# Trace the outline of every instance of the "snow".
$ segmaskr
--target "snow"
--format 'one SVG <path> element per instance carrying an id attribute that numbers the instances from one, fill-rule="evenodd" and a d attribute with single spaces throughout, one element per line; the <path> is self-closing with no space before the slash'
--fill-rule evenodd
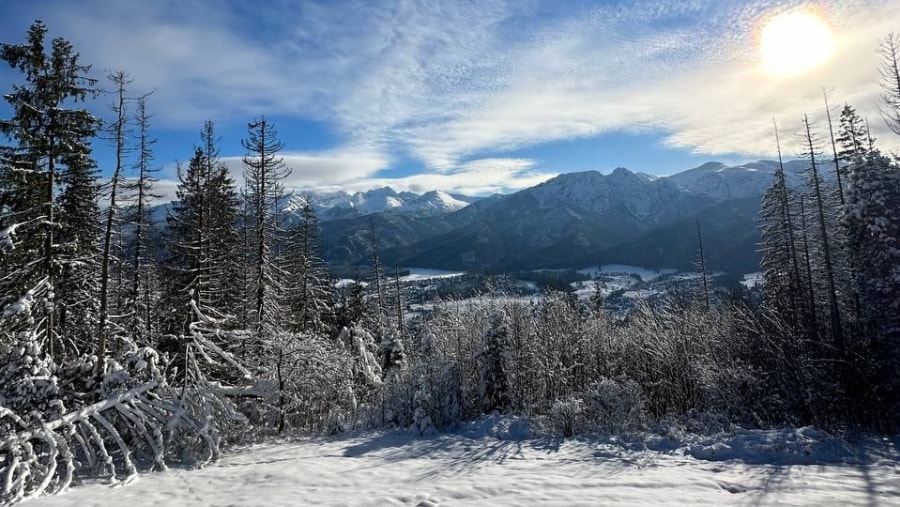
<path id="1" fill-rule="evenodd" d="M 176 469 L 145 475 L 129 486 L 114 488 L 98 483 L 81 486 L 62 494 L 25 502 L 29 506 L 127 506 L 328 505 L 717 505 L 900 505 L 900 469 L 897 465 L 899 440 L 866 439 L 850 444 L 809 428 L 774 431 L 746 430 L 727 435 L 695 437 L 681 435 L 681 440 L 660 436 L 560 439 L 553 437 L 533 437 L 529 424 L 517 419 L 490 417 L 468 424 L 455 433 L 420 439 L 405 431 L 371 432 L 331 438 L 299 439 L 235 449 L 216 463 L 199 470 Z"/>
<path id="2" fill-rule="evenodd" d="M 385 187 L 351 194 L 344 191 L 328 192 L 311 192 L 303 196 L 291 195 L 283 209 L 288 213 L 297 213 L 308 198 L 314 203 L 317 209 L 323 211 L 319 219 L 328 220 L 332 215 L 328 211 L 351 210 L 364 215 L 385 212 L 425 216 L 442 214 L 460 210 L 478 199 L 465 196 L 455 197 L 443 191 L 432 191 L 421 194 L 406 191 L 398 192 L 389 187 Z M 345 215 L 338 212 L 334 215 L 340 217 Z"/>
<path id="3" fill-rule="evenodd" d="M 364 287 L 368 287 L 368 282 L 355 280 L 353 279 L 346 278 L 342 279 L 335 280 L 335 288 L 345 288 L 353 286 L 358 284 Z"/>
<path id="4" fill-rule="evenodd" d="M 660 294 L 660 291 L 647 289 L 643 289 L 639 290 L 631 290 L 623 292 L 623 297 L 634 299 L 648 299 L 656 295 Z"/>
<path id="5" fill-rule="evenodd" d="M 579 269 L 578 272 L 584 274 L 594 277 L 601 275 L 636 275 L 640 277 L 642 281 L 647 281 L 652 280 L 661 276 L 673 274 L 679 272 L 675 269 L 667 268 L 656 270 L 652 270 L 647 268 L 636 266 L 616 264 L 610 264 L 597 267 L 590 267 Z"/>
<path id="6" fill-rule="evenodd" d="M 464 275 L 466 272 L 452 271 L 448 271 L 436 269 L 420 268 L 410 267 L 412 268 L 401 268 L 404 270 L 409 272 L 409 274 L 400 278 L 401 282 L 417 282 L 435 279 L 443 279 L 456 277 Z"/>
<path id="7" fill-rule="evenodd" d="M 740 283 L 747 288 L 753 288 L 758 286 L 763 283 L 763 272 L 753 272 L 755 273 L 744 274 L 742 279 Z"/>
<path id="8" fill-rule="evenodd" d="M 0 229 L 0 251 L 7 250 L 13 250 L 15 247 L 13 239 L 14 238 L 16 229 L 21 225 L 17 223 L 9 226 L 3 229 Z"/>

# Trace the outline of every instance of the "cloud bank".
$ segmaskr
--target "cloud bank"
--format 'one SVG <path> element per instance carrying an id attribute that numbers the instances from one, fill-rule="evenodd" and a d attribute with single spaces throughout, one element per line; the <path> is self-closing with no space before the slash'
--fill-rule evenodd
<path id="1" fill-rule="evenodd" d="M 776 117 L 786 133 L 797 131 L 802 113 L 823 118 L 822 87 L 829 88 L 835 109 L 848 101 L 870 118 L 883 142 L 892 142 L 877 116 L 878 39 L 900 24 L 900 10 L 888 0 L 757 1 L 717 0 L 622 2 L 483 1 L 425 2 L 411 0 L 267 2 L 262 10 L 240 2 L 225 4 L 209 0 L 138 2 L 97 1 L 53 4 L 45 16 L 50 26 L 71 40 L 98 68 L 126 68 L 141 84 L 158 89 L 152 102 L 161 126 L 198 125 L 206 118 L 245 118 L 267 112 L 324 122 L 337 133 L 337 144 L 321 150 L 283 154 L 294 170 L 292 184 L 316 187 L 331 185 L 360 188 L 386 184 L 409 189 L 438 188 L 484 192 L 522 188 L 553 175 L 535 161 L 509 155 L 516 150 L 559 140 L 596 137 L 611 132 L 659 132 L 668 147 L 710 156 L 734 154 L 771 158 L 774 148 L 771 121 Z M 759 60 L 756 37 L 763 23 L 776 13 L 799 9 L 814 11 L 828 23 L 836 38 L 836 51 L 829 63 L 801 76 L 770 75 Z M 414 160 L 423 171 L 398 179 L 385 177 L 383 172 L 399 160 Z M 786 152 L 799 151 L 788 135 Z"/>

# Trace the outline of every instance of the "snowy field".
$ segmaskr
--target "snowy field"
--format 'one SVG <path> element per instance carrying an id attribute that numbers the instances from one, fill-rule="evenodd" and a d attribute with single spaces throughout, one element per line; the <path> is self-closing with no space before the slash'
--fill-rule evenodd
<path id="1" fill-rule="evenodd" d="M 401 268 L 409 272 L 409 274 L 400 278 L 401 282 L 414 282 L 425 281 L 435 279 L 441 279 L 457 277 L 465 274 L 465 272 L 440 270 L 436 269 L 420 268 L 408 268 Z"/>
<path id="2" fill-rule="evenodd" d="M 749 289 L 759 286 L 763 283 L 763 272 L 755 272 L 753 273 L 745 274 L 742 279 L 740 283 Z"/>
<path id="3" fill-rule="evenodd" d="M 78 486 L 61 495 L 27 501 L 25 506 L 155 506 L 420 505 L 807 505 L 811 506 L 900 505 L 900 468 L 897 464 L 899 440 L 869 440 L 864 443 L 847 444 L 808 428 L 776 432 L 749 431 L 707 439 L 695 437 L 686 443 L 658 437 L 632 441 L 540 438 L 516 440 L 523 431 L 514 424 L 503 429 L 470 427 L 470 431 L 428 438 L 415 438 L 405 432 L 371 433 L 336 438 L 296 440 L 237 449 L 202 470 L 175 469 L 146 475 L 124 488 L 98 484 Z"/>
<path id="4" fill-rule="evenodd" d="M 669 275 L 679 272 L 676 269 L 666 268 L 658 270 L 653 270 L 646 268 L 637 266 L 614 264 L 603 265 L 584 268 L 578 270 L 579 273 L 595 277 L 599 275 L 636 275 L 640 277 L 642 281 L 648 281 L 665 275 Z"/>

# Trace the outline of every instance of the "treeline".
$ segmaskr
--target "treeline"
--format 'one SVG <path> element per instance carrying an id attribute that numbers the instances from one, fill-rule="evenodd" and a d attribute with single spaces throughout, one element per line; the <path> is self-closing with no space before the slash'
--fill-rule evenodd
<path id="1" fill-rule="evenodd" d="M 757 426 L 814 424 L 831 429 L 894 429 L 898 418 L 900 337 L 900 172 L 895 158 L 880 152 L 864 121 L 847 105 L 823 150 L 812 121 L 803 122 L 811 175 L 806 188 L 790 188 L 780 170 L 764 201 L 761 219 L 764 283 L 760 305 L 716 298 L 706 285 L 693 301 L 681 297 L 659 307 L 641 305 L 623 321 L 611 317 L 598 296 L 588 304 L 554 291 L 535 304 L 494 297 L 442 302 L 427 317 L 409 318 L 398 272 L 388 273 L 379 260 L 377 231 L 372 228 L 370 283 L 336 286 L 319 254 L 317 218 L 311 202 L 291 196 L 282 185 L 290 170 L 278 154 L 283 147 L 273 124 L 263 117 L 248 124 L 240 184 L 221 160 L 213 122 L 206 122 L 187 161 L 178 168 L 177 198 L 159 231 L 150 216 L 155 181 L 149 96 L 131 97 L 127 73 L 111 74 L 112 122 L 100 122 L 84 106 L 99 96 L 99 85 L 68 42 L 59 38 L 46 45 L 46 26 L 36 21 L 23 44 L 3 44 L 0 58 L 22 73 L 23 82 L 6 95 L 13 117 L 0 121 L 4 138 L 0 159 L 0 497 L 7 502 L 66 487 L 78 474 L 120 479 L 176 461 L 198 464 L 216 457 L 222 443 L 285 431 L 324 433 L 379 426 L 407 427 L 426 434 L 493 411 L 524 416 L 566 436 L 585 431 L 630 431 L 680 423 L 708 431 L 736 424 Z M 884 118 L 900 134 L 899 40 L 892 35 L 884 43 Z M 114 161 L 101 178 L 90 147 L 99 139 L 114 146 Z M 823 183 L 822 173 L 835 171 L 835 185 Z"/>
<path id="2" fill-rule="evenodd" d="M 815 366 L 833 381 L 827 390 L 817 389 L 814 394 L 854 403 L 856 419 L 884 417 L 886 422 L 898 420 L 897 402 L 900 397 L 900 248 L 900 168 L 896 154 L 881 153 L 870 131 L 868 120 L 860 117 L 853 106 L 845 103 L 835 126 L 825 94 L 825 127 L 818 126 L 804 114 L 800 136 L 801 156 L 809 161 L 807 185 L 799 189 L 788 186 L 781 166 L 762 203 L 760 225 L 762 239 L 763 297 L 764 311 L 776 316 L 793 337 L 783 345 L 793 349 L 796 359 Z M 894 134 L 900 133 L 900 38 L 892 34 L 881 43 L 882 117 Z M 774 132 L 780 163 L 782 155 L 777 125 Z M 857 406 L 861 398 L 867 399 L 868 407 Z M 829 185 L 822 177 L 830 172 Z"/>

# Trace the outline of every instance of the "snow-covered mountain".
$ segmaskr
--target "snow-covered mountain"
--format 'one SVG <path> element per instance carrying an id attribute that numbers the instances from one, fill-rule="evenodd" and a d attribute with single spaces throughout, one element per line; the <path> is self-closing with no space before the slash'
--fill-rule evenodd
<path id="1" fill-rule="evenodd" d="M 688 192 L 709 197 L 717 200 L 736 199 L 763 195 L 767 188 L 772 185 L 778 161 L 763 160 L 731 167 L 719 162 L 709 162 L 698 167 L 675 174 L 666 178 Z M 802 160 L 784 162 L 785 177 L 789 186 L 798 187 L 806 183 L 807 177 L 805 173 L 809 163 Z M 827 180 L 832 179 L 833 171 L 828 171 L 829 167 L 823 167 L 822 177 Z"/>
<path id="2" fill-rule="evenodd" d="M 713 162 L 669 176 L 651 176 L 619 168 L 606 175 L 593 171 L 562 174 L 535 186 L 510 194 L 478 198 L 433 191 L 423 193 L 399 192 L 387 187 L 361 192 L 298 192 L 283 201 L 288 227 L 306 199 L 312 200 L 322 224 L 323 256 L 335 266 L 353 266 L 368 263 L 372 224 L 376 229 L 385 263 L 457 270 L 481 269 L 499 271 L 545 267 L 574 267 L 598 262 L 667 267 L 690 267 L 695 251 L 698 219 L 702 228 L 708 257 L 717 270 L 746 273 L 757 269 L 757 223 L 760 200 L 773 181 L 778 162 L 764 160 L 734 166 Z M 807 183 L 807 162 L 791 161 L 784 164 L 788 184 L 799 188 Z M 826 163 L 820 169 L 825 181 L 834 179 L 834 169 Z M 165 206 L 159 207 L 157 221 L 164 222 Z"/>
<path id="3" fill-rule="evenodd" d="M 445 214 L 457 211 L 478 200 L 479 198 L 452 194 L 441 191 L 431 191 L 421 194 L 410 192 L 398 192 L 388 187 L 384 187 L 363 192 L 348 193 L 343 191 L 331 192 L 306 192 L 290 197 L 284 211 L 291 212 L 298 208 L 298 204 L 308 199 L 312 201 L 322 221 L 352 218 L 379 213 L 407 214 L 417 216 L 429 216 Z"/>
<path id="4" fill-rule="evenodd" d="M 511 194 L 490 196 L 453 212 L 427 216 L 405 215 L 392 212 L 374 214 L 385 262 L 445 269 L 506 271 L 522 269 L 578 266 L 601 262 L 690 269 L 696 250 L 697 225 L 702 229 L 707 258 L 716 269 L 738 273 L 758 270 L 757 228 L 760 200 L 773 181 L 778 162 L 759 161 L 734 166 L 713 162 L 667 177 L 655 177 L 619 168 L 606 175 L 593 171 L 562 174 L 538 185 Z M 324 226 L 325 257 L 338 266 L 367 263 L 368 231 L 372 219 L 332 221 Z M 785 173 L 790 186 L 804 186 L 807 178 L 805 161 L 785 162 Z M 825 163 L 820 170 L 826 180 L 833 178 L 833 170 Z"/>

